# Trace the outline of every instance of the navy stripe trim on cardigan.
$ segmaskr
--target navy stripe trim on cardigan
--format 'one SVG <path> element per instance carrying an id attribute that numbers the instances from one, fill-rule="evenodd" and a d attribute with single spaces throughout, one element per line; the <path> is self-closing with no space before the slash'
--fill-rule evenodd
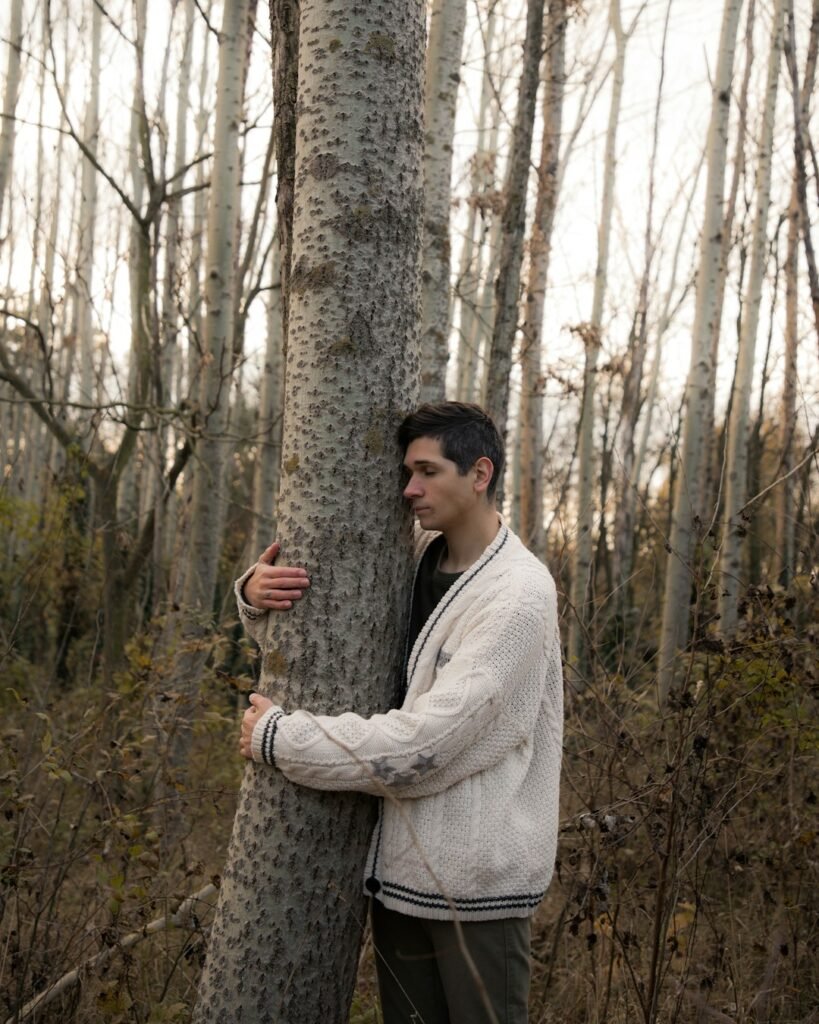
<path id="1" fill-rule="evenodd" d="M 382 882 L 382 889 L 385 896 L 414 906 L 432 909 L 449 910 L 454 909 L 464 914 L 500 910 L 507 910 L 537 907 L 545 894 L 545 890 L 538 894 L 511 895 L 503 897 L 489 897 L 476 899 L 452 897 L 448 899 L 440 894 L 425 894 L 409 895 L 415 891 L 389 882 Z"/>
<path id="2" fill-rule="evenodd" d="M 539 893 L 517 893 L 498 896 L 474 897 L 454 897 L 450 900 L 438 893 L 416 890 L 401 884 L 389 881 L 383 881 L 383 887 L 398 890 L 407 894 L 426 899 L 434 899 L 449 902 L 468 904 L 485 904 L 512 899 L 522 901 L 540 900 L 545 892 L 545 889 Z"/>
<path id="3" fill-rule="evenodd" d="M 279 710 L 271 715 L 265 725 L 261 741 L 260 748 L 263 760 L 268 765 L 275 767 L 274 746 L 274 742 L 275 734 L 279 720 L 284 716 L 283 710 Z"/>
<path id="4" fill-rule="evenodd" d="M 415 654 L 413 662 L 407 673 L 407 683 L 411 679 L 421 654 L 437 622 L 460 592 L 468 584 L 489 564 L 505 545 L 509 537 L 508 527 L 500 526 L 506 532 L 497 547 L 485 561 L 479 562 L 472 572 L 468 569 L 461 577 L 449 590 L 443 599 L 435 609 L 425 625 L 423 633 L 423 639 Z"/>

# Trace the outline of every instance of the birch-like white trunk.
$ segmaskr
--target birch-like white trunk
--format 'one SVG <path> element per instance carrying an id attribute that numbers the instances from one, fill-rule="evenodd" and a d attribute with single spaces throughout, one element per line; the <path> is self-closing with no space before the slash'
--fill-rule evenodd
<path id="1" fill-rule="evenodd" d="M 6 197 L 11 181 L 16 130 L 15 114 L 19 88 L 23 30 L 23 0 L 12 0 L 8 36 L 5 46 L 7 54 L 3 95 L 3 115 L 0 127 L 0 229 L 3 229 L 3 216 Z M 6 232 L 0 230 L 0 241 Z"/>
<path id="2" fill-rule="evenodd" d="M 709 372 L 708 391 L 715 393 L 721 334 L 722 311 L 728 280 L 728 264 L 734 241 L 734 225 L 738 202 L 740 185 L 746 179 L 746 153 L 750 88 L 755 56 L 756 0 L 749 0 L 745 20 L 745 55 L 742 81 L 737 102 L 735 154 L 732 162 L 731 183 L 723 205 L 724 213 L 720 244 L 720 262 L 715 284 L 715 306 L 712 321 L 712 348 Z M 700 492 L 695 502 L 709 521 L 716 516 L 723 484 L 723 438 L 715 425 L 715 406 L 712 401 L 704 410 L 705 418 L 701 430 L 702 437 L 707 439 L 708 453 L 700 479 Z M 745 262 L 744 257 L 741 262 L 739 289 L 742 290 Z"/>
<path id="3" fill-rule="evenodd" d="M 76 281 L 76 333 L 80 354 L 79 395 L 83 403 L 92 404 L 94 397 L 93 377 L 94 373 L 93 318 L 92 312 L 97 196 L 97 171 L 91 158 L 82 155 L 81 190 Z M 97 156 L 99 129 L 99 108 L 102 12 L 99 4 L 91 2 L 92 16 L 91 39 L 91 63 L 89 73 L 89 84 L 82 132 L 84 145 L 93 157 Z"/>
<path id="4" fill-rule="evenodd" d="M 625 60 L 628 37 L 623 28 L 619 0 L 610 0 L 609 19 L 616 46 L 603 166 L 603 190 L 598 235 L 598 251 L 590 322 L 580 331 L 585 351 L 583 396 L 578 434 L 578 462 L 577 527 L 572 563 L 570 599 L 573 611 L 569 623 L 568 658 L 580 681 L 585 677 L 588 664 L 588 632 L 593 602 L 590 596 L 595 512 L 594 487 L 596 480 L 596 460 L 594 446 L 594 417 L 597 364 L 602 340 L 602 320 L 607 289 L 611 226 L 616 181 L 617 139 L 625 71 Z"/>
<path id="5" fill-rule="evenodd" d="M 422 260 L 421 353 L 421 401 L 440 401 L 445 398 L 448 344 L 450 288 L 450 213 L 451 179 L 456 110 L 466 12 L 466 0 L 433 0 L 426 57 L 424 185 L 424 214 Z"/>
<path id="6" fill-rule="evenodd" d="M 522 387 L 520 410 L 520 535 L 534 553 L 541 555 L 543 543 L 543 498 L 542 477 L 543 389 L 541 373 L 543 326 L 553 227 L 558 198 L 559 164 L 565 79 L 565 47 L 568 18 L 567 0 L 550 0 L 547 20 L 545 84 L 543 100 L 543 131 L 534 219 L 531 232 L 529 259 L 529 278 L 525 296 L 525 316 L 521 349 Z"/>
<path id="7" fill-rule="evenodd" d="M 726 519 L 721 550 L 720 626 L 723 633 L 731 634 L 737 626 L 739 596 L 747 582 L 743 570 L 743 541 L 746 531 L 743 513 L 747 495 L 750 393 L 752 385 L 757 331 L 768 245 L 767 226 L 771 197 L 772 157 L 775 115 L 784 26 L 785 0 L 776 0 L 774 6 L 765 98 L 758 151 L 756 177 L 756 205 L 751 241 L 751 262 L 739 342 L 736 374 L 728 433 L 726 468 L 725 511 Z"/>
<path id="8" fill-rule="evenodd" d="M 477 125 L 477 144 L 470 171 L 470 196 L 466 230 L 461 250 L 457 282 L 458 314 L 458 340 L 456 378 L 456 397 L 462 401 L 474 401 L 477 361 L 475 343 L 478 336 L 477 307 L 480 295 L 480 274 L 483 251 L 484 215 L 479 218 L 480 198 L 487 188 L 491 188 L 494 157 L 488 148 L 490 112 L 494 104 L 491 56 L 496 18 L 496 8 L 494 4 L 488 12 L 484 33 L 484 58 L 480 98 L 476 121 Z"/>
<path id="9" fill-rule="evenodd" d="M 208 213 L 204 295 L 206 308 L 203 322 L 202 357 L 199 369 L 198 408 L 200 435 L 197 440 L 190 523 L 190 547 L 183 603 L 187 615 L 201 627 L 210 622 L 220 548 L 220 505 L 224 501 L 222 469 L 226 450 L 225 428 L 228 420 L 233 360 L 235 250 L 239 192 L 239 133 L 241 122 L 247 25 L 247 0 L 239 0 L 225 7 L 220 40 L 214 153 Z"/>
<path id="10" fill-rule="evenodd" d="M 720 36 L 718 60 L 712 93 L 712 108 L 707 145 L 707 174 L 704 221 L 701 238 L 694 325 L 692 332 L 691 362 L 686 383 L 686 399 L 682 446 L 674 497 L 663 603 L 663 617 L 658 658 L 658 698 L 664 704 L 673 685 L 680 650 L 686 646 L 689 634 L 691 585 L 697 579 L 694 564 L 697 530 L 702 514 L 699 504 L 700 480 L 704 468 L 709 439 L 702 436 L 702 427 L 714 398 L 710 383 L 717 279 L 719 274 L 728 125 L 737 31 L 742 0 L 725 0 Z"/>
<path id="11" fill-rule="evenodd" d="M 366 716 L 389 706 L 398 680 L 410 569 L 408 521 L 400 499 L 399 457 L 393 431 L 417 395 L 420 232 L 422 216 L 422 131 L 424 8 L 422 0 L 375 0 L 355 8 L 324 0 L 303 0 L 300 12 L 299 91 L 282 477 L 278 530 L 283 564 L 305 564 L 311 572 L 312 588 L 291 613 L 270 617 L 263 646 L 261 691 L 278 694 L 288 706 L 335 713 L 351 708 Z M 247 766 L 194 1021 L 340 1022 L 347 1019 L 364 919 L 362 869 L 374 816 L 373 802 L 358 795 L 319 792 L 290 784 L 269 767 Z"/>
<path id="12" fill-rule="evenodd" d="M 666 67 L 665 58 L 672 0 L 668 0 L 660 59 L 660 73 L 654 112 L 653 137 L 649 169 L 648 199 L 644 240 L 644 261 L 637 308 L 630 333 L 627 369 L 624 378 L 620 421 L 613 470 L 616 478 L 617 496 L 614 524 L 612 574 L 615 591 L 613 605 L 621 623 L 625 620 L 629 603 L 631 575 L 635 542 L 636 501 L 638 476 L 635 454 L 635 435 L 642 406 L 643 370 L 647 352 L 649 292 L 655 248 L 653 219 L 661 109 Z"/>
<path id="13" fill-rule="evenodd" d="M 272 289 L 268 294 L 266 317 L 266 348 L 260 386 L 259 406 L 255 441 L 257 452 L 254 468 L 253 493 L 254 524 L 251 557 L 254 561 L 275 538 L 275 506 L 279 488 L 284 395 L 284 353 L 279 284 L 281 277 L 279 245 L 274 245 L 271 272 Z"/>
<path id="14" fill-rule="evenodd" d="M 794 467 L 794 433 L 796 421 L 797 360 L 799 343 L 798 322 L 799 288 L 799 241 L 802 230 L 799 194 L 798 169 L 794 167 L 788 215 L 787 254 L 784 268 L 786 293 L 785 306 L 785 352 L 778 435 L 780 442 L 782 482 L 775 493 L 775 506 L 777 549 L 776 557 L 779 582 L 785 587 L 789 584 L 795 572 L 795 489 L 797 482 L 790 474 Z M 804 133 L 808 120 L 810 102 L 813 92 L 819 47 L 819 0 L 813 0 L 811 27 L 804 74 L 799 97 L 799 124 L 794 128 Z"/>

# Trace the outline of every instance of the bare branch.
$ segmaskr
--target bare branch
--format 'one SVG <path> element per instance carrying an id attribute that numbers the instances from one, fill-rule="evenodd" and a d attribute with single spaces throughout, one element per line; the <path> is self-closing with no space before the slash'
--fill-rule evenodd
<path id="1" fill-rule="evenodd" d="M 9 1018 L 6 1024 L 19 1024 L 50 1003 L 68 988 L 80 982 L 83 976 L 93 969 L 101 967 L 118 952 L 129 948 L 145 938 L 173 927 L 183 927 L 187 925 L 196 904 L 208 898 L 216 892 L 216 885 L 209 883 L 197 892 L 186 898 L 173 913 L 159 918 L 126 936 L 115 945 L 105 949 L 84 961 L 80 966 L 68 972 L 50 986 L 27 1003 Z"/>

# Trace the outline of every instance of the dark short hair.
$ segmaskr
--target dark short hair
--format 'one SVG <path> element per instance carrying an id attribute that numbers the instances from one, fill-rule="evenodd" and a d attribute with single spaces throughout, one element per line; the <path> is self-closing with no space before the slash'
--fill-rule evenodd
<path id="1" fill-rule="evenodd" d="M 479 405 L 452 401 L 438 403 L 425 403 L 403 420 L 398 430 L 398 439 L 403 455 L 412 441 L 424 437 L 434 438 L 440 441 L 443 456 L 456 464 L 459 474 L 464 476 L 479 458 L 488 457 L 493 465 L 493 472 L 486 494 L 490 499 L 494 494 L 504 466 L 504 451 L 502 439 L 492 418 Z"/>

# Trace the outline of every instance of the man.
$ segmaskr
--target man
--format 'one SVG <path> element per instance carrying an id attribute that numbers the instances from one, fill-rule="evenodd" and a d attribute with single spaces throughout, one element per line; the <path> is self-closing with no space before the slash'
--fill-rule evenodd
<path id="1" fill-rule="evenodd" d="M 406 476 L 404 494 L 417 518 L 416 567 L 408 629 L 405 687 L 401 707 L 366 719 L 352 712 L 329 717 L 285 710 L 254 694 L 242 723 L 241 753 L 283 772 L 293 782 L 321 789 L 362 791 L 384 797 L 365 869 L 364 889 L 372 896 L 372 928 L 385 1024 L 414 1021 L 518 1024 L 527 1020 L 530 917 L 550 882 L 556 847 L 562 720 L 562 676 L 555 589 L 550 574 L 498 517 L 493 495 L 503 467 L 503 444 L 491 419 L 477 406 L 453 402 L 421 406 L 398 429 Z M 302 596 L 309 582 L 305 570 L 272 566 L 276 545 L 236 583 L 240 610 L 248 631 L 260 637 L 259 618 L 269 609 L 285 609 Z"/>

